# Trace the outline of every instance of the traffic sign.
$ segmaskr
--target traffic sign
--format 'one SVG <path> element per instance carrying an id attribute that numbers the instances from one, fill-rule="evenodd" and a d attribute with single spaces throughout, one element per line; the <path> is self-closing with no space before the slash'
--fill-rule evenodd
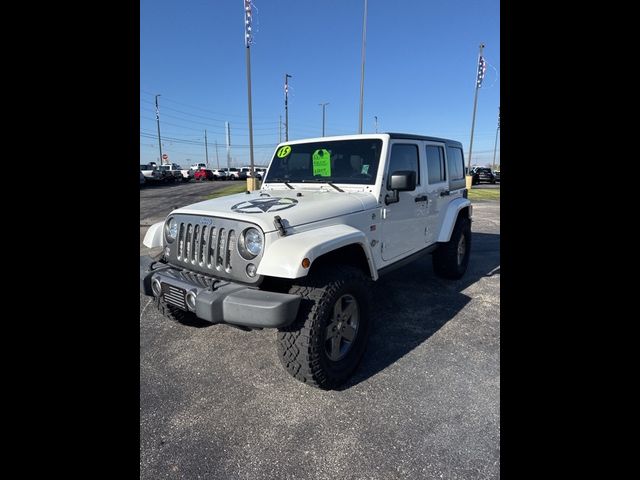
<path id="1" fill-rule="evenodd" d="M 163 154 L 162 157 L 163 160 L 167 160 L 168 159 L 168 155 L 167 154 Z"/>

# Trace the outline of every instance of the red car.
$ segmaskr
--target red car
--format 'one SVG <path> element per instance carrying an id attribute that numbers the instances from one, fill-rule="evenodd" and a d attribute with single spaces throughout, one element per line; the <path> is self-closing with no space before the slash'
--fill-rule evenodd
<path id="1" fill-rule="evenodd" d="M 194 179 L 197 181 L 209 180 L 213 181 L 214 179 L 214 175 L 212 171 L 208 169 L 198 169 L 194 174 Z"/>

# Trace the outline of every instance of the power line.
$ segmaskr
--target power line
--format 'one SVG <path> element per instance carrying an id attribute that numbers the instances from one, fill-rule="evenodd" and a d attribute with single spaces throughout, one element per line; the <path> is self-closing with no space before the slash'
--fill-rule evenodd
<path id="1" fill-rule="evenodd" d="M 169 114 L 164 113 L 163 116 L 165 116 L 190 123 L 207 126 L 211 126 L 211 124 L 207 122 L 207 123 L 189 119 Z M 255 130 L 275 132 L 276 130 L 277 132 L 277 127 L 273 127 L 271 128 L 259 128 Z M 141 108 L 141 111 L 145 112 L 149 112 L 150 110 Z"/>
<path id="2" fill-rule="evenodd" d="M 245 115 L 231 114 L 219 112 L 214 111 L 191 105 L 181 102 L 173 100 L 169 97 L 168 97 L 163 100 L 172 103 L 184 106 L 216 115 L 221 115 L 225 117 L 237 117 L 245 119 L 248 117 Z M 155 95 L 147 91 L 141 89 L 140 92 L 152 96 Z M 260 118 L 271 118 L 264 115 L 264 117 L 257 117 Z"/>
<path id="3" fill-rule="evenodd" d="M 215 118 L 202 115 L 195 114 L 190 112 L 186 112 L 182 110 L 180 110 L 165 106 L 163 109 L 172 111 L 184 114 L 190 116 L 196 117 L 213 121 L 223 123 L 226 121 L 224 120 Z M 277 122 L 269 121 L 271 122 L 254 122 L 257 124 L 264 124 L 273 125 Z M 142 102 L 147 103 L 153 105 L 153 102 L 147 100 L 141 99 Z"/>

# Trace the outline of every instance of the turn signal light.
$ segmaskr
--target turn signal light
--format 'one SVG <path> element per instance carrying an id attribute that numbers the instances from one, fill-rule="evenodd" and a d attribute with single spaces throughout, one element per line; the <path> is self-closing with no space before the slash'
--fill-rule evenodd
<path id="1" fill-rule="evenodd" d="M 302 261 L 302 267 L 306 269 L 309 268 L 311 262 L 310 261 L 308 258 L 304 258 Z"/>

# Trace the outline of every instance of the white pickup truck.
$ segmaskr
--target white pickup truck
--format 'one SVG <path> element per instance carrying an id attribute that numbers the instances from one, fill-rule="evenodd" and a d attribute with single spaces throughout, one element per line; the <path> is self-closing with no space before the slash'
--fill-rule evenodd
<path id="1" fill-rule="evenodd" d="M 173 176 L 173 181 L 182 180 L 183 182 L 187 182 L 191 180 L 194 176 L 194 170 L 190 169 L 183 169 L 180 165 L 173 163 L 174 164 L 162 165 L 159 167 L 161 171 L 167 172 L 168 174 Z"/>
<path id="2" fill-rule="evenodd" d="M 151 183 L 156 183 L 162 181 L 163 177 L 162 172 L 158 169 L 156 164 L 153 162 L 149 164 L 140 164 L 140 170 L 145 178 L 146 182 Z"/>
<path id="3" fill-rule="evenodd" d="M 390 271 L 430 253 L 435 274 L 446 279 L 458 279 L 465 274 L 470 257 L 472 208 L 465 184 L 463 149 L 459 141 L 410 134 L 384 133 L 315 138 L 278 144 L 260 190 L 203 201 L 174 210 L 162 221 L 148 228 L 143 245 L 161 249 L 159 257 L 140 256 L 140 291 L 153 298 L 161 314 L 180 323 L 196 317 L 213 324 L 229 324 L 244 329 L 277 329 L 277 350 L 282 364 L 294 378 L 317 388 L 335 388 L 345 381 L 358 366 L 365 349 L 376 307 L 370 309 L 371 283 Z M 432 281 L 427 272 L 415 282 Z"/>

